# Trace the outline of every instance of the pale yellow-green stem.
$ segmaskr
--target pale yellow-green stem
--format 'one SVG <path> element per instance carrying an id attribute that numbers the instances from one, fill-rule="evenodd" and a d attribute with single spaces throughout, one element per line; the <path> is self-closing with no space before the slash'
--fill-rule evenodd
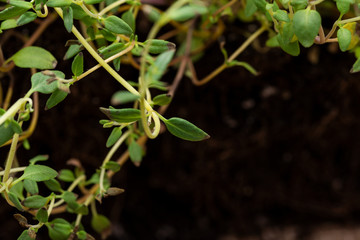
<path id="1" fill-rule="evenodd" d="M 124 79 L 107 63 L 101 57 L 90 45 L 82 35 L 77 29 L 74 25 L 72 28 L 72 32 L 84 47 L 98 62 L 106 71 L 110 74 L 124 87 L 130 92 L 141 97 L 141 98 L 145 98 L 144 97 Z M 142 100 L 144 105 L 143 109 L 146 109 L 150 114 L 154 111 L 150 105 L 146 100 Z M 61 8 L 55 8 L 55 9 L 59 15 L 59 16 L 63 18 L 63 13 Z M 157 135 L 154 136 L 154 134 L 150 134 L 149 137 L 152 138 L 156 137 Z M 154 129 L 154 133 L 156 133 L 160 131 L 160 129 Z M 149 128 L 146 124 L 146 127 L 144 122 L 144 128 Z M 146 133 L 152 132 L 150 130 L 145 132 L 148 132 Z M 154 119 L 155 123 L 158 120 Z M 155 115 L 157 119 L 157 116 Z M 158 124 L 155 125 L 158 126 Z"/>
<path id="2" fill-rule="evenodd" d="M 24 171 L 26 167 L 19 167 L 15 168 L 13 168 L 10 170 L 10 174 L 11 173 L 21 172 Z M 4 175 L 5 171 L 3 170 L 4 171 L 0 171 L 0 176 Z"/>
<path id="3" fill-rule="evenodd" d="M 109 151 L 102 164 L 101 170 L 99 183 L 100 189 L 100 193 L 101 195 L 104 191 L 104 188 L 103 183 L 105 175 L 105 171 L 106 169 L 104 168 L 107 162 L 109 162 L 114 154 L 131 133 L 130 129 L 129 131 L 126 131 L 112 147 L 110 151 Z"/>
<path id="4" fill-rule="evenodd" d="M 41 10 L 39 11 L 35 9 L 34 9 L 38 17 L 44 18 L 48 16 L 48 9 L 46 5 L 44 5 L 44 13 L 41 12 Z"/>
<path id="5" fill-rule="evenodd" d="M 146 61 L 146 57 L 149 53 L 150 41 L 145 47 L 142 56 L 140 69 L 139 88 L 139 92 L 141 97 L 140 100 L 140 104 L 141 120 L 144 130 L 146 134 L 149 138 L 153 139 L 157 137 L 160 131 L 160 120 L 157 114 L 152 110 L 149 111 L 146 105 L 147 101 L 145 100 L 146 92 L 148 88 L 148 83 L 146 78 L 145 80 Z M 179 0 L 172 5 L 152 27 L 146 39 L 154 39 L 161 28 L 171 20 L 169 16 L 173 11 L 175 11 L 188 2 L 190 0 Z M 152 132 L 149 126 L 147 116 L 146 108 L 150 115 L 150 119 L 154 120 L 154 127 Z"/>
<path id="6" fill-rule="evenodd" d="M 55 196 L 53 196 L 53 198 L 51 200 L 48 210 L 47 209 L 48 216 L 50 216 L 53 208 L 54 208 L 55 200 Z"/>
<path id="7" fill-rule="evenodd" d="M 72 192 L 79 183 L 85 179 L 85 175 L 82 175 L 80 176 L 74 180 L 74 182 L 70 185 L 66 191 L 71 192 Z M 64 200 L 62 199 L 60 200 L 55 203 L 54 202 L 54 207 L 60 206 L 63 202 L 64 204 Z"/>
<path id="8" fill-rule="evenodd" d="M 127 53 L 132 50 L 135 45 L 135 44 L 134 40 L 127 48 L 120 52 L 110 57 L 105 60 L 106 63 L 110 62 L 119 57 Z M 96 65 L 79 76 L 73 81 L 75 82 L 80 80 L 101 67 L 101 66 L 102 65 L 98 64 Z"/>
<path id="9" fill-rule="evenodd" d="M 27 97 L 26 97 L 18 99 L 4 114 L 0 117 L 0 125 L 1 125 L 8 119 L 15 116 L 16 114 L 25 103 L 28 102 L 32 105 L 32 99 Z"/>
<path id="10" fill-rule="evenodd" d="M 121 5 L 127 1 L 125 0 L 120 0 L 116 1 L 109 5 L 103 9 L 98 13 L 98 16 L 102 16 L 103 15 L 109 11 L 110 11 L 114 8 Z"/>
<path id="11" fill-rule="evenodd" d="M 77 29 L 74 25 L 72 28 L 72 32 L 84 47 L 106 71 L 110 74 L 123 86 L 130 92 L 136 95 L 139 95 L 135 88 L 134 88 L 124 79 L 107 63 L 101 57 L 90 45 L 82 35 Z M 55 8 L 55 9 L 60 16 L 61 17 L 63 17 L 63 13 L 61 8 Z"/>

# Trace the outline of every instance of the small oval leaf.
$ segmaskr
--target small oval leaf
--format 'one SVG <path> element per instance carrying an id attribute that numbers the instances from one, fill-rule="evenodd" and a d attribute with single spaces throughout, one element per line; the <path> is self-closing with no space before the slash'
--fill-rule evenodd
<path id="1" fill-rule="evenodd" d="M 294 30 L 295 34 L 298 38 L 301 44 L 305 47 L 309 47 L 314 44 L 314 40 L 318 33 L 320 28 L 321 22 L 321 18 L 320 14 L 316 11 L 309 8 L 308 9 L 300 10 L 295 13 L 293 18 Z"/>
<path id="2" fill-rule="evenodd" d="M 164 121 L 164 122 L 169 132 L 175 136 L 185 140 L 192 141 L 201 141 L 209 138 L 210 136 L 205 132 L 191 123 L 184 119 L 183 119 L 175 117 Z"/>
<path id="3" fill-rule="evenodd" d="M 37 211 L 36 216 L 36 218 L 39 222 L 44 223 L 48 222 L 48 214 L 46 209 L 45 208 L 41 208 Z"/>
<path id="4" fill-rule="evenodd" d="M 50 167 L 42 165 L 31 165 L 27 167 L 26 167 L 23 174 L 20 178 L 23 179 L 28 179 L 33 180 L 37 182 L 42 181 L 44 181 L 55 178 L 56 177 L 58 173 Z"/>
<path id="5" fill-rule="evenodd" d="M 48 69 L 52 69 L 56 67 L 57 63 L 56 59 L 54 57 L 51 53 L 44 49 L 39 47 L 34 46 L 30 46 L 22 49 L 16 53 L 11 57 L 11 60 L 13 60 L 16 66 L 23 68 L 27 68 Z"/>
<path id="6" fill-rule="evenodd" d="M 133 33 L 133 31 L 131 27 L 123 20 L 120 18 L 116 16 L 110 16 L 106 18 L 105 17 L 104 22 L 105 28 L 114 33 L 119 34 L 123 34 L 129 36 Z"/>
<path id="7" fill-rule="evenodd" d="M 48 199 L 43 197 L 39 195 L 34 195 L 25 199 L 23 203 L 26 207 L 37 209 L 44 207 L 45 205 L 48 201 Z"/>
<path id="8" fill-rule="evenodd" d="M 337 32 L 337 36 L 340 49 L 344 52 L 349 48 L 351 42 L 352 36 L 352 35 L 351 31 L 345 28 L 340 28 Z"/>
<path id="9" fill-rule="evenodd" d="M 81 51 L 80 53 L 76 55 L 72 63 L 72 71 L 75 77 L 76 75 L 76 77 L 82 74 L 83 72 L 83 55 Z"/>
<path id="10" fill-rule="evenodd" d="M 120 123 L 128 123 L 136 121 L 141 119 L 141 115 L 140 110 L 131 108 L 118 109 L 114 109 L 100 108 L 100 110 L 112 120 L 117 122 Z"/>

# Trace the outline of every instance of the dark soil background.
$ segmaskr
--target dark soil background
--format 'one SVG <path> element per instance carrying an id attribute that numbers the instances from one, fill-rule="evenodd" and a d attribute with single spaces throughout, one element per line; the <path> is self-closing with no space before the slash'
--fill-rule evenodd
<path id="1" fill-rule="evenodd" d="M 158 139 L 147 142 L 147 154 L 140 167 L 127 163 L 113 180 L 113 185 L 124 188 L 125 193 L 117 197 L 105 199 L 98 210 L 109 217 L 113 224 L 113 233 L 109 239 L 156 239 L 160 240 L 191 239 L 218 239 L 229 234 L 240 237 L 250 234 L 259 234 L 265 227 L 295 225 L 300 226 L 300 236 L 305 237 L 316 225 L 326 222 L 350 225 L 358 223 L 360 208 L 360 146 L 359 101 L 360 91 L 359 74 L 350 74 L 349 71 L 355 59 L 353 55 L 336 50 L 330 45 L 302 49 L 302 56 L 292 57 L 278 49 L 272 49 L 262 53 L 250 47 L 238 59 L 248 62 L 262 73 L 258 76 L 253 76 L 242 68 L 230 68 L 203 87 L 194 87 L 189 79 L 184 78 L 165 117 L 178 116 L 189 120 L 211 135 L 209 140 L 197 143 L 182 141 L 165 132 Z M 104 118 L 98 108 L 110 105 L 111 94 L 122 88 L 106 73 L 100 70 L 70 88 L 72 92 L 65 101 L 53 110 L 41 111 L 37 130 L 30 140 L 31 150 L 27 151 L 20 148 L 17 156 L 21 165 L 36 154 L 50 154 L 49 164 L 57 170 L 66 167 L 65 162 L 72 157 L 81 161 L 90 176 L 101 163 L 107 152 L 105 145 L 110 130 L 102 128 L 98 121 Z M 65 41 L 68 37 L 59 19 L 35 45 L 44 46 L 59 60 L 63 58 Z M 16 239 L 22 229 L 12 217 L 15 211 L 2 202 L 0 239 Z M 199 75 L 203 76 L 221 63 L 223 59 L 218 47 L 215 43 L 196 65 Z M 225 33 L 226 45 L 230 53 L 244 41 L 243 34 L 249 27 L 235 23 L 228 26 Z M 17 98 L 29 89 L 29 72 L 16 69 Z M 137 72 L 124 65 L 119 72 L 128 80 L 137 80 Z M 63 69 L 69 76 L 70 62 L 59 61 L 58 69 Z M 164 80 L 171 82 L 176 72 L 169 71 Z M 43 110 L 47 96 L 40 95 L 40 105 Z M 45 227 L 39 233 L 41 239 L 47 239 Z M 1 160 L 6 158 L 6 148 L 0 151 Z M 95 63 L 91 60 L 85 60 L 87 69 Z M 89 227 L 89 220 L 85 219 L 84 225 Z M 70 214 L 68 220 L 76 220 Z M 258 43 L 264 45 L 263 38 Z"/>

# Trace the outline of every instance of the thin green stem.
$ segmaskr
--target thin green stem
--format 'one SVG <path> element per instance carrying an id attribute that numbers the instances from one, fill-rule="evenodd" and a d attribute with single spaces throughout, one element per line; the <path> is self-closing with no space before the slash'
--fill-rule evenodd
<path id="1" fill-rule="evenodd" d="M 140 70 L 139 87 L 139 92 L 141 97 L 140 100 L 140 104 L 141 120 L 144 130 L 146 134 L 149 138 L 153 139 L 157 137 L 160 131 L 160 121 L 158 115 L 154 113 L 151 107 L 150 109 L 146 106 L 147 102 L 145 99 L 146 95 L 146 92 L 148 88 L 148 83 L 146 78 L 145 80 L 146 62 L 146 57 L 149 53 L 150 41 L 145 47 L 142 54 Z M 169 16 L 171 12 L 175 11 L 188 2 L 190 0 L 179 0 L 172 5 L 153 26 L 148 34 L 147 39 L 154 39 L 159 31 L 160 31 L 161 27 L 168 23 L 170 20 Z M 150 117 L 154 122 L 154 127 L 152 132 L 149 126 L 147 116 L 147 112 L 150 113 Z"/>
<path id="2" fill-rule="evenodd" d="M 47 209 L 48 216 L 50 216 L 53 209 L 55 205 L 55 195 L 51 200 L 48 210 Z"/>
<path id="3" fill-rule="evenodd" d="M 127 53 L 132 50 L 135 45 L 135 44 L 134 40 L 127 48 L 120 52 L 110 57 L 105 60 L 106 63 L 110 62 L 119 57 Z M 90 74 L 101 67 L 101 66 L 102 65 L 98 64 L 96 65 L 79 76 L 72 82 L 76 82 Z"/>
<path id="4" fill-rule="evenodd" d="M 114 154 L 131 133 L 132 131 L 131 132 L 130 130 L 125 132 L 113 146 L 110 151 L 109 151 L 102 164 L 101 170 L 99 183 L 100 189 L 100 193 L 101 195 L 104 191 L 104 189 L 103 182 L 104 184 L 105 171 L 106 169 L 104 168 L 107 162 L 109 162 Z"/>
<path id="5" fill-rule="evenodd" d="M 126 2 L 126 0 L 120 0 L 113 2 L 113 3 L 101 10 L 98 14 L 98 16 L 102 16 L 103 15 L 109 11 L 110 11 L 114 8 L 119 6 Z"/>
<path id="6" fill-rule="evenodd" d="M 92 13 L 85 5 L 83 1 L 82 0 L 80 4 L 78 4 L 84 11 L 87 15 L 93 18 L 98 19 L 101 17 L 97 14 Z"/>
<path id="7" fill-rule="evenodd" d="M 85 175 L 80 175 L 82 176 L 77 177 L 68 188 L 67 191 L 71 192 L 72 191 L 73 191 L 78 184 L 85 179 Z"/>
<path id="8" fill-rule="evenodd" d="M 95 201 L 92 200 L 94 199 L 93 195 L 89 195 L 85 202 L 84 203 L 85 206 L 87 206 L 91 203 Z M 82 214 L 78 214 L 76 219 L 75 226 L 79 226 L 81 222 L 82 216 L 83 216 Z"/>
<path id="9" fill-rule="evenodd" d="M 101 57 L 90 45 L 82 35 L 77 29 L 74 25 L 72 29 L 72 31 L 75 36 L 89 53 L 93 56 L 98 63 L 110 74 L 124 87 L 130 92 L 136 95 L 140 95 L 136 90 L 135 88 L 134 88 L 124 79 L 107 63 Z M 63 13 L 61 8 L 55 8 L 55 9 L 60 16 L 61 17 L 63 17 Z"/>
<path id="10" fill-rule="evenodd" d="M 359 21 L 360 20 L 360 16 L 352 18 L 351 18 L 339 21 L 338 20 L 338 24 L 343 24 Z"/>
<path id="11" fill-rule="evenodd" d="M 267 28 L 267 26 L 263 26 L 260 28 L 255 32 L 248 38 L 246 40 L 233 54 L 229 57 L 228 62 L 230 62 L 232 61 L 246 49 L 250 44 L 264 32 Z"/>
<path id="12" fill-rule="evenodd" d="M 0 117 L 0 125 L 1 125 L 8 119 L 15 116 L 16 114 L 25 103 L 28 102 L 32 105 L 32 99 L 27 97 L 26 97 L 18 99 L 4 114 Z"/>
<path id="13" fill-rule="evenodd" d="M 26 167 L 20 167 L 16 168 L 12 168 L 10 171 L 10 173 L 13 173 L 20 172 L 24 171 Z M 5 171 L 0 171 L 0 176 L 4 175 Z"/>
<path id="14" fill-rule="evenodd" d="M 12 166 L 16 151 L 16 149 L 19 137 L 19 134 L 15 133 L 13 137 L 12 143 L 10 149 L 6 163 L 5 170 L 4 169 L 3 183 L 4 183 L 8 180 Z"/>
<path id="15" fill-rule="evenodd" d="M 309 4 L 313 6 L 317 5 L 323 2 L 324 1 L 326 0 L 317 0 L 315 1 L 311 1 Z"/>

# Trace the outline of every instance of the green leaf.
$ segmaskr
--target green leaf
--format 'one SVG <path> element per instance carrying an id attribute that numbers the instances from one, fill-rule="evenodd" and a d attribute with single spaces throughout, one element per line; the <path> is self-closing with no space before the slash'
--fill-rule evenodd
<path id="1" fill-rule="evenodd" d="M 4 20 L 19 16 L 27 11 L 28 10 L 23 8 L 12 6 L 7 8 L 6 8 L 0 12 L 0 20 Z"/>
<path id="2" fill-rule="evenodd" d="M 245 9 L 244 12 L 245 16 L 248 17 L 252 16 L 257 10 L 257 7 L 254 0 L 247 0 L 246 3 Z"/>
<path id="3" fill-rule="evenodd" d="M 116 41 L 116 35 L 114 34 L 110 31 L 104 28 L 105 29 L 100 29 L 100 34 L 104 36 L 102 37 L 106 38 L 104 39 L 110 42 L 112 42 Z M 98 44 L 101 46 L 105 44 L 105 42 L 104 40 L 104 44 Z M 97 39 L 98 41 L 102 39 Z"/>
<path id="4" fill-rule="evenodd" d="M 153 104 L 156 105 L 162 106 L 167 105 L 171 102 L 172 99 L 170 95 L 166 94 L 160 94 L 153 98 Z"/>
<path id="5" fill-rule="evenodd" d="M 290 22 L 290 19 L 288 15 L 288 12 L 284 10 L 277 10 L 274 14 L 274 18 L 279 21 Z"/>
<path id="6" fill-rule="evenodd" d="M 149 44 L 149 53 L 154 54 L 159 54 L 165 52 L 169 50 L 174 50 L 176 49 L 176 45 L 174 43 L 167 41 L 159 39 L 149 39 L 144 42 L 144 46 L 145 45 Z"/>
<path id="7" fill-rule="evenodd" d="M 83 230 L 79 231 L 76 233 L 76 234 L 78 238 L 78 239 L 82 240 L 86 240 L 87 238 L 87 233 Z"/>
<path id="8" fill-rule="evenodd" d="M 48 199 L 39 195 L 35 195 L 28 197 L 23 201 L 24 206 L 31 208 L 38 209 L 44 207 L 48 201 Z"/>
<path id="9" fill-rule="evenodd" d="M 133 33 L 133 31 L 131 27 L 123 20 L 120 18 L 116 16 L 110 16 L 106 18 L 105 17 L 104 22 L 105 28 L 114 33 L 119 34 L 123 34 L 129 36 Z"/>
<path id="10" fill-rule="evenodd" d="M 17 25 L 20 26 L 24 25 L 33 21 L 37 18 L 37 14 L 33 12 L 29 12 L 31 11 L 27 12 L 21 15 L 17 20 Z"/>
<path id="11" fill-rule="evenodd" d="M 293 56 L 298 56 L 300 53 L 300 49 L 298 41 L 285 43 L 282 36 L 279 33 L 277 36 L 277 40 L 279 44 L 282 49 L 283 50 L 287 53 Z"/>
<path id="12" fill-rule="evenodd" d="M 81 51 L 79 54 L 77 54 L 72 63 L 72 71 L 75 77 L 80 76 L 83 72 L 83 55 Z"/>
<path id="13" fill-rule="evenodd" d="M 254 75 L 257 75 L 258 74 L 255 68 L 254 68 L 249 64 L 245 62 L 241 61 L 234 60 L 232 61 L 227 63 L 229 67 L 235 66 L 239 66 L 243 67 L 247 70 Z"/>
<path id="14" fill-rule="evenodd" d="M 140 110 L 131 108 L 118 109 L 114 109 L 100 108 L 101 113 L 102 112 L 110 118 L 108 119 L 110 119 L 119 123 L 128 123 L 140 120 L 141 119 L 141 115 Z"/>
<path id="15" fill-rule="evenodd" d="M 20 200 L 23 200 L 24 199 L 23 192 L 24 187 L 23 185 L 23 181 L 22 183 L 21 181 L 17 183 L 11 187 L 10 192 L 14 193 Z"/>
<path id="16" fill-rule="evenodd" d="M 342 15 L 346 14 L 350 9 L 350 5 L 355 3 L 355 1 L 353 0 L 336 0 L 336 4 L 339 11 Z"/>
<path id="17" fill-rule="evenodd" d="M 89 211 L 87 206 L 83 204 L 79 205 L 75 210 L 74 208 L 74 213 L 84 215 L 88 215 Z"/>
<path id="18" fill-rule="evenodd" d="M 36 215 L 36 219 L 41 223 L 45 223 L 48 222 L 48 214 L 46 209 L 45 208 L 41 208 L 37 211 Z"/>
<path id="19" fill-rule="evenodd" d="M 133 32 L 135 32 L 135 20 L 134 15 L 131 10 L 127 10 L 129 11 L 124 12 L 121 17 L 122 19 L 123 20 L 130 26 Z"/>
<path id="20" fill-rule="evenodd" d="M 140 163 L 142 159 L 143 155 L 143 150 L 141 146 L 135 141 L 132 141 L 129 146 L 128 151 L 129 149 L 129 154 L 130 158 L 133 163 Z"/>
<path id="21" fill-rule="evenodd" d="M 62 180 L 60 181 L 69 182 L 73 182 L 75 180 L 75 176 L 73 172 L 71 170 L 67 169 L 62 169 L 64 170 L 61 170 L 58 176 L 58 179 Z"/>
<path id="22" fill-rule="evenodd" d="M 0 146 L 7 142 L 8 140 L 12 139 L 12 138 L 15 133 L 13 129 L 11 128 L 10 124 L 6 124 L 6 122 L 1 125 L 0 126 Z"/>
<path id="23" fill-rule="evenodd" d="M 126 48 L 125 44 L 123 43 L 114 43 L 106 47 L 102 48 L 98 50 L 101 55 L 104 59 L 106 59 L 120 52 Z"/>
<path id="24" fill-rule="evenodd" d="M 104 1 L 102 0 L 84 0 L 84 2 L 88 5 L 98 4 L 99 3 Z"/>
<path id="25" fill-rule="evenodd" d="M 191 123 L 184 119 L 183 119 L 175 117 L 165 121 L 164 119 L 164 122 L 169 132 L 175 136 L 185 140 L 192 141 L 201 141 L 209 138 L 210 136 L 205 132 Z"/>
<path id="26" fill-rule="evenodd" d="M 119 127 L 114 127 L 110 135 L 107 140 L 106 145 L 106 147 L 110 147 L 117 142 L 120 137 L 121 137 L 122 133 L 122 129 Z"/>
<path id="27" fill-rule="evenodd" d="M 21 235 L 16 239 L 19 240 L 34 240 L 34 238 L 31 238 L 29 234 L 29 231 L 28 230 L 24 230 Z"/>
<path id="28" fill-rule="evenodd" d="M 10 125 L 10 126 L 14 132 L 18 134 L 22 133 L 22 129 L 20 125 L 15 120 L 11 120 L 9 121 Z"/>
<path id="29" fill-rule="evenodd" d="M 103 215 L 97 214 L 92 216 L 91 225 L 94 230 L 98 233 L 100 234 L 109 230 L 111 226 L 111 223 L 108 218 Z"/>
<path id="30" fill-rule="evenodd" d="M 142 11 L 146 14 L 148 18 L 151 22 L 155 22 L 159 21 L 159 20 L 161 16 L 161 12 L 155 8 L 150 5 L 143 5 L 142 7 Z"/>
<path id="31" fill-rule="evenodd" d="M 121 61 L 121 57 L 119 57 L 113 60 L 113 65 L 116 71 L 119 71 L 120 69 Z"/>
<path id="32" fill-rule="evenodd" d="M 351 70 L 350 71 L 351 73 L 355 73 L 360 71 L 360 58 L 358 58 L 353 65 Z"/>
<path id="33" fill-rule="evenodd" d="M 63 59 L 63 60 L 67 60 L 71 58 L 80 52 L 82 48 L 82 45 L 74 44 L 72 45 L 70 45 Z"/>
<path id="34" fill-rule="evenodd" d="M 346 14 L 350 9 L 350 4 L 345 2 L 337 1 L 336 0 L 336 5 L 339 11 L 342 15 Z"/>
<path id="35" fill-rule="evenodd" d="M 29 193 L 33 195 L 34 195 L 39 193 L 39 189 L 38 188 L 37 182 L 33 181 L 34 180 L 25 179 L 23 182 L 25 190 Z"/>
<path id="36" fill-rule="evenodd" d="M 297 11 L 303 9 L 306 7 L 307 7 L 308 4 L 308 0 L 291 0 L 290 3 L 294 8 L 296 12 Z"/>
<path id="37" fill-rule="evenodd" d="M 115 92 L 111 98 L 111 104 L 114 105 L 124 104 L 128 103 L 133 102 L 139 99 L 141 97 L 138 95 L 136 95 L 130 92 L 121 90 L 122 91 L 119 91 Z"/>
<path id="38" fill-rule="evenodd" d="M 53 79 L 54 77 L 58 77 L 63 79 L 65 76 L 62 72 L 58 71 L 48 71 L 51 73 L 46 75 L 42 72 L 34 73 L 36 74 L 32 75 L 31 80 L 32 85 L 31 87 L 32 91 L 37 92 L 39 92 L 45 94 L 49 94 L 57 90 L 59 85 L 57 81 L 52 81 L 50 84 L 48 81 L 49 79 Z"/>
<path id="39" fill-rule="evenodd" d="M 68 240 L 69 237 L 72 231 L 72 227 L 70 223 L 69 224 L 66 220 L 59 218 L 56 219 L 51 222 L 47 223 L 46 222 L 47 229 L 48 227 L 49 237 L 53 240 Z"/>
<path id="40" fill-rule="evenodd" d="M 56 89 L 50 96 L 46 103 L 46 106 L 45 110 L 46 110 L 50 109 L 54 107 L 66 98 L 68 94 L 68 92 L 63 91 L 59 89 Z"/>
<path id="41" fill-rule="evenodd" d="M 17 7 L 22 8 L 27 10 L 32 8 L 33 6 L 30 2 L 18 0 L 10 0 L 8 1 L 10 5 Z"/>
<path id="42" fill-rule="evenodd" d="M 56 67 L 57 63 L 56 59 L 55 59 L 51 53 L 46 50 L 42 48 L 33 46 L 31 46 L 23 48 L 13 55 L 10 59 L 14 61 L 15 65 L 22 68 L 27 68 L 48 69 L 52 69 Z"/>
<path id="43" fill-rule="evenodd" d="M 351 38 L 352 36 L 351 31 L 345 28 L 341 28 L 337 31 L 337 35 L 339 46 L 341 50 L 341 51 L 345 52 L 348 48 L 351 42 Z"/>
<path id="44" fill-rule="evenodd" d="M 40 161 L 45 161 L 49 159 L 49 155 L 39 155 L 29 160 L 29 162 L 32 166 L 33 165 L 37 162 Z"/>
<path id="45" fill-rule="evenodd" d="M 183 6 L 180 8 L 170 12 L 169 14 L 169 18 L 176 21 L 186 21 L 193 18 L 197 15 L 203 15 L 207 13 L 208 12 L 208 8 L 206 6 L 200 5 L 191 4 Z"/>
<path id="46" fill-rule="evenodd" d="M 19 211 L 24 211 L 22 206 L 18 198 L 15 193 L 11 192 L 8 192 L 8 195 L 10 200 Z"/>
<path id="47" fill-rule="evenodd" d="M 175 51 L 173 50 L 162 53 L 158 56 L 153 64 L 149 67 L 145 76 L 146 81 L 150 82 L 154 81 L 158 81 L 162 76 L 167 68 L 167 66 L 173 57 Z"/>
<path id="48" fill-rule="evenodd" d="M 294 29 L 295 34 L 298 38 L 300 43 L 305 47 L 309 47 L 314 44 L 314 40 L 318 33 L 320 28 L 321 22 L 321 17 L 320 15 L 317 11 L 308 9 L 302 10 L 297 11 L 294 15 L 293 19 Z"/>
<path id="49" fill-rule="evenodd" d="M 47 1 L 46 5 L 49 7 L 64 7 L 69 6 L 73 3 L 72 2 L 71 0 L 50 0 L 48 1 Z"/>
<path id="50" fill-rule="evenodd" d="M 63 200 L 67 203 L 70 208 L 75 210 L 75 209 L 79 207 L 79 205 L 76 201 L 77 198 L 75 194 L 71 192 L 67 191 L 66 191 L 64 192 L 63 192 L 61 196 Z"/>
<path id="51" fill-rule="evenodd" d="M 105 164 L 104 168 L 108 170 L 112 170 L 113 172 L 117 172 L 121 169 L 121 165 L 118 163 L 113 161 L 109 161 Z"/>
<path id="52" fill-rule="evenodd" d="M 45 183 L 45 184 L 48 189 L 55 192 L 63 192 L 63 191 L 59 182 L 55 179 L 51 179 L 43 182 Z"/>
<path id="53" fill-rule="evenodd" d="M 64 25 L 66 29 L 69 33 L 72 31 L 73 23 L 73 9 L 69 6 L 65 7 L 63 7 L 63 17 Z"/>
<path id="54" fill-rule="evenodd" d="M 89 17 L 87 13 L 81 8 L 81 6 L 74 3 L 73 3 L 70 5 L 73 10 L 73 13 L 74 19 L 80 20 L 87 19 L 85 18 Z"/>
<path id="55" fill-rule="evenodd" d="M 50 167 L 41 165 L 28 165 L 30 166 L 26 167 L 23 174 L 20 178 L 23 179 L 28 179 L 33 180 L 37 182 L 41 181 L 45 181 L 56 177 L 58 173 Z"/>
<path id="56" fill-rule="evenodd" d="M 2 22 L 0 28 L 2 29 L 0 30 L 4 30 L 11 29 L 17 27 L 17 23 L 15 19 L 8 19 Z"/>

